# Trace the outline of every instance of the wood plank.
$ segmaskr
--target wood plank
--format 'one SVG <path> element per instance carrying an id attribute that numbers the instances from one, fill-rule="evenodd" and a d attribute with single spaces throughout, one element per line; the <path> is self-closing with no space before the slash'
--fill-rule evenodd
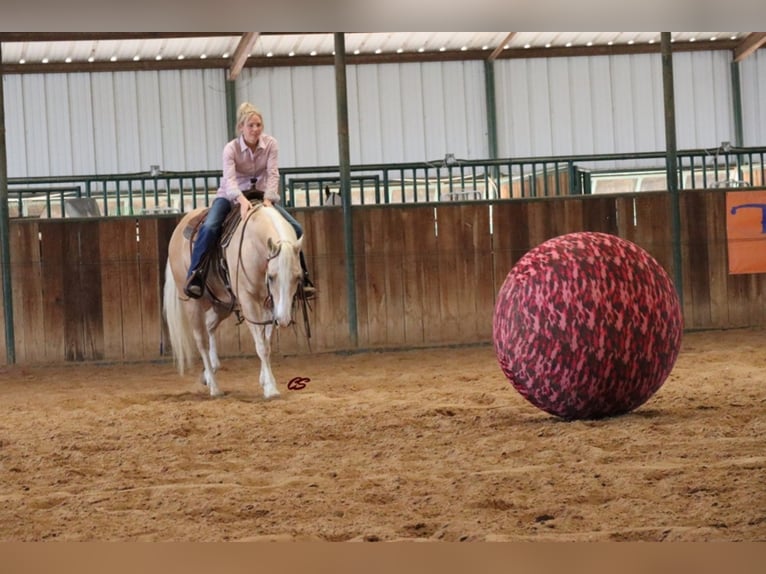
<path id="1" fill-rule="evenodd" d="M 488 204 L 475 204 L 472 215 L 472 253 L 467 254 L 471 268 L 471 275 L 467 277 L 467 289 L 463 296 L 473 302 L 474 333 L 472 342 L 488 342 L 492 340 L 492 324 L 496 291 L 494 287 L 493 272 L 492 239 L 490 232 L 490 212 Z"/>
<path id="2" fill-rule="evenodd" d="M 124 359 L 126 351 L 124 337 L 124 327 L 123 320 L 125 303 L 123 289 L 125 279 L 123 270 L 126 265 L 125 250 L 124 224 L 119 220 L 106 220 L 99 227 L 100 241 L 99 239 L 100 252 L 98 260 L 103 270 L 101 274 L 101 288 L 104 295 L 101 305 L 102 311 L 102 322 L 104 334 L 104 359 L 118 361 Z M 138 308 L 134 308 L 129 311 L 135 315 L 139 312 Z"/>
<path id="3" fill-rule="evenodd" d="M 43 304 L 44 292 L 41 274 L 38 229 L 36 222 L 20 222 L 14 226 L 10 235 L 10 243 L 12 274 L 12 280 L 17 285 L 23 285 L 23 289 L 13 288 L 14 330 L 17 361 L 32 363 L 44 361 L 46 354 L 45 350 L 46 340 L 44 328 Z"/>
<path id="4" fill-rule="evenodd" d="M 405 244 L 401 226 L 402 209 L 398 209 L 393 213 L 383 212 L 383 248 L 385 256 L 385 274 L 386 340 L 387 345 L 397 347 L 405 344 L 404 313 L 404 289 L 401 269 L 405 262 L 403 256 Z"/>
<path id="5" fill-rule="evenodd" d="M 686 326 L 693 328 L 712 328 L 711 316 L 709 278 L 710 274 L 710 265 L 707 246 L 707 218 L 705 212 L 706 207 L 704 197 L 696 192 L 690 192 L 686 197 L 685 208 L 683 215 L 687 225 L 689 246 L 688 251 L 689 262 L 688 275 L 684 277 L 684 283 L 688 281 L 693 303 L 690 316 L 685 317 L 691 324 Z"/>
<path id="6" fill-rule="evenodd" d="M 146 360 L 155 360 L 161 358 L 162 354 L 162 277 L 160 273 L 158 250 L 159 243 L 158 226 L 159 219 L 143 218 L 138 218 L 138 259 L 140 283 L 141 337 L 140 357 Z"/>
<path id="7" fill-rule="evenodd" d="M 46 335 L 46 361 L 64 362 L 66 356 L 66 351 L 64 287 L 64 276 L 67 271 L 63 263 L 65 245 L 64 238 L 66 227 L 64 221 L 41 221 L 39 225 L 42 271 L 45 282 L 45 292 L 43 300 L 44 331 Z"/>
<path id="8" fill-rule="evenodd" d="M 355 255 L 355 272 L 354 283 L 356 291 L 357 333 L 358 345 L 362 348 L 369 348 L 370 342 L 369 323 L 367 319 L 369 306 L 368 301 L 368 263 L 367 248 L 365 232 L 369 218 L 369 208 L 359 207 L 354 209 L 354 215 L 352 219 L 354 251 Z"/>
<path id="9" fill-rule="evenodd" d="M 586 202 L 583 211 L 583 224 L 581 230 L 599 232 L 617 235 L 619 231 L 617 219 L 616 201 L 616 197 L 606 196 L 602 197 L 596 196 L 585 197 Z"/>
<path id="10" fill-rule="evenodd" d="M 365 212 L 366 220 L 364 227 L 366 270 L 365 278 L 367 309 L 366 319 L 368 326 L 368 346 L 373 347 L 381 347 L 386 345 L 386 326 L 387 322 L 386 313 L 386 263 L 384 249 L 386 240 L 384 225 L 385 211 L 381 208 L 370 208 Z"/>
<path id="11" fill-rule="evenodd" d="M 434 294 L 439 303 L 440 317 L 440 330 L 435 334 L 435 342 L 442 343 L 451 343 L 459 340 L 460 330 L 459 303 L 460 295 L 457 290 L 458 280 L 457 273 L 457 253 L 460 229 L 459 211 L 452 206 L 444 205 L 436 208 L 437 234 L 435 254 L 438 262 L 438 276 L 434 282 L 429 284 L 434 285 Z"/>
<path id="12" fill-rule="evenodd" d="M 708 259 L 710 264 L 709 284 L 710 302 L 711 327 L 718 328 L 725 328 L 729 325 L 728 290 L 727 272 L 728 268 L 728 257 L 726 237 L 726 216 L 725 193 L 714 191 L 694 191 L 693 201 L 699 199 L 704 201 L 706 218 Z"/>
<path id="13" fill-rule="evenodd" d="M 310 270 L 312 266 L 316 271 L 311 273 L 319 295 L 312 304 L 314 310 L 311 346 L 315 351 L 343 348 L 349 346 L 348 305 L 345 260 L 346 259 L 343 228 L 343 210 L 306 210 L 304 227 L 306 239 L 311 240 L 305 250 Z M 293 347 L 295 352 L 308 349 L 302 326 L 295 331 Z"/>
<path id="14" fill-rule="evenodd" d="M 423 247 L 429 236 L 434 236 L 434 226 L 433 207 L 407 207 L 402 210 L 400 222 L 402 236 L 404 240 L 403 254 L 404 258 L 400 270 L 402 274 L 403 294 L 403 300 L 404 344 L 411 346 L 422 346 L 428 336 L 425 331 L 426 323 L 427 307 L 431 305 L 425 280 L 426 270 L 426 259 L 431 256 L 431 252 Z"/>
<path id="15" fill-rule="evenodd" d="M 82 339 L 84 356 L 91 360 L 102 360 L 104 356 L 104 341 L 102 308 L 103 294 L 101 287 L 101 267 L 99 263 L 100 239 L 100 230 L 101 222 L 97 220 L 91 221 L 86 220 L 77 224 L 77 232 L 80 238 L 80 258 L 79 262 L 80 274 L 80 296 L 82 300 L 80 307 L 82 314 Z"/>

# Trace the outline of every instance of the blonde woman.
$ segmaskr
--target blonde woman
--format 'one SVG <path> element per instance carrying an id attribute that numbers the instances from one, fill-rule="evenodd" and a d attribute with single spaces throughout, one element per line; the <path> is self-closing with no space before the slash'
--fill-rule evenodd
<path id="1" fill-rule="evenodd" d="M 250 198 L 262 199 L 264 205 L 275 207 L 295 229 L 298 239 L 303 235 L 302 226 L 280 205 L 278 158 L 278 142 L 274 137 L 263 132 L 264 126 L 262 113 L 247 101 L 239 106 L 237 121 L 237 131 L 240 135 L 226 144 L 223 150 L 223 175 L 219 189 L 199 232 L 193 248 L 191 262 L 184 291 L 187 296 L 197 299 L 203 295 L 205 283 L 205 269 L 200 265 L 209 249 L 217 243 L 224 220 L 233 207 L 239 206 L 243 219 L 252 207 Z M 301 250 L 300 260 L 303 271 L 304 292 L 307 298 L 314 297 L 315 289 L 309 278 L 304 256 Z"/>

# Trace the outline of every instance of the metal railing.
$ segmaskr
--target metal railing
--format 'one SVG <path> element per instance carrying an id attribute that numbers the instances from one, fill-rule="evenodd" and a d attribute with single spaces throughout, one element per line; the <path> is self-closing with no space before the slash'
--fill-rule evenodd
<path id="1" fill-rule="evenodd" d="M 479 160 L 460 160 L 449 154 L 440 161 L 351 166 L 350 191 L 352 205 L 380 205 L 451 201 L 472 201 L 666 189 L 664 152 L 631 154 L 612 154 Z M 155 170 L 141 173 L 55 177 L 9 178 L 9 212 L 11 217 L 131 216 L 185 211 L 210 204 L 220 184 L 221 171 L 170 172 Z M 764 185 L 766 147 L 684 151 L 678 152 L 679 189 Z M 283 200 L 288 207 L 320 207 L 327 204 L 328 194 L 339 191 L 341 178 L 338 166 L 281 168 L 280 173 Z"/>

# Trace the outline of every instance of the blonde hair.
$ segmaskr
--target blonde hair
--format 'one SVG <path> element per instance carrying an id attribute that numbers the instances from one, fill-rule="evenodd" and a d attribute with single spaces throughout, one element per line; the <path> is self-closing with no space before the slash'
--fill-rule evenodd
<path id="1" fill-rule="evenodd" d="M 255 106 L 248 102 L 245 102 L 240 105 L 238 109 L 237 120 L 237 129 L 241 129 L 244 124 L 250 116 L 257 115 L 263 124 L 263 117 L 261 113 Z"/>

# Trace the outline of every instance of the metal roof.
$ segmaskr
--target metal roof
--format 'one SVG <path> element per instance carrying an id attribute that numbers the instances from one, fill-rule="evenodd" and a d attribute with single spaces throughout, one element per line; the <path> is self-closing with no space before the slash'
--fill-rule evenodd
<path id="1" fill-rule="evenodd" d="M 108 33 L 54 32 L 50 33 L 0 33 L 4 73 L 43 73 L 48 72 L 190 68 L 229 68 L 258 65 L 298 65 L 325 64 L 333 58 L 336 36 L 332 33 Z M 353 33 L 343 35 L 348 64 L 361 63 L 431 60 L 482 59 L 635 53 L 659 51 L 660 32 L 393 32 Z M 733 50 L 736 61 L 745 57 L 766 43 L 766 32 L 672 32 L 675 50 Z"/>

